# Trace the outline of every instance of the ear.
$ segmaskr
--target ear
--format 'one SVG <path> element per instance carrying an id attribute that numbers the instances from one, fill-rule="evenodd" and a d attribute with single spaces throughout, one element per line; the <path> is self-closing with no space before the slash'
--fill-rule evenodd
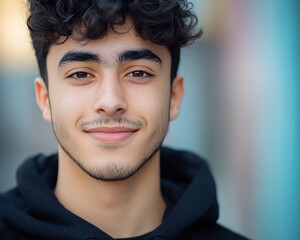
<path id="1" fill-rule="evenodd" d="M 178 75 L 173 79 L 171 96 L 170 113 L 170 121 L 171 121 L 177 118 L 179 114 L 179 110 L 180 106 L 184 93 L 183 76 L 179 75 Z"/>
<path id="2" fill-rule="evenodd" d="M 48 91 L 44 81 L 42 78 L 36 78 L 35 81 L 35 86 L 36 100 L 38 105 L 42 112 L 43 117 L 46 121 L 51 122 L 51 114 L 49 100 Z"/>

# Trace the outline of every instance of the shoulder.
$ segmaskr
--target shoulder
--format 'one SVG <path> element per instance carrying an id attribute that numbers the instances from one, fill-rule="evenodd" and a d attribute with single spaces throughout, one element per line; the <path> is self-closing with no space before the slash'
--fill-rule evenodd
<path id="1" fill-rule="evenodd" d="M 219 224 L 196 224 L 187 229 L 179 236 L 178 240 L 196 240 L 200 239 L 211 240 L 221 240 L 219 239 L 226 240 L 249 240 L 249 239 Z"/>
<path id="2" fill-rule="evenodd" d="M 9 226 L 10 226 L 10 219 L 13 217 L 17 217 L 16 214 L 15 209 L 16 209 L 22 205 L 22 201 L 19 200 L 21 199 L 17 197 L 18 193 L 16 189 L 16 188 L 13 189 L 5 193 L 1 193 L 0 196 L 0 239 L 11 240 L 11 239 L 15 239 L 15 237 L 12 230 Z"/>
<path id="3" fill-rule="evenodd" d="M 19 208 L 24 205 L 24 203 L 22 199 L 20 198 L 19 193 L 16 187 L 8 191 L 0 194 L 0 218 L 2 222 L 3 220 L 7 214 L 9 212 L 13 209 L 15 209 Z"/>
<path id="4" fill-rule="evenodd" d="M 216 224 L 214 228 L 211 230 L 211 234 L 213 238 L 212 239 L 235 240 L 250 240 L 244 236 L 241 235 L 225 227 L 218 224 Z"/>

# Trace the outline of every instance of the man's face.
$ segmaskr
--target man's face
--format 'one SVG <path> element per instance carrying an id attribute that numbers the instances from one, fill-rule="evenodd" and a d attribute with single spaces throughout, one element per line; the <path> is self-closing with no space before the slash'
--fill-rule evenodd
<path id="1" fill-rule="evenodd" d="M 103 180 L 118 180 L 127 178 L 133 174 L 157 152 L 167 132 L 169 120 L 176 117 L 181 98 L 172 102 L 171 96 L 176 95 L 170 91 L 170 79 L 171 57 L 167 48 L 139 38 L 132 29 L 128 33 L 118 34 L 111 31 L 104 38 L 96 40 L 83 42 L 77 42 L 70 39 L 60 45 L 53 45 L 50 49 L 47 59 L 48 81 L 48 92 L 41 80 L 37 82 L 37 97 L 45 119 L 52 122 L 54 131 L 59 144 L 59 152 L 64 152 L 92 177 Z M 176 86 L 183 91 L 182 79 L 178 79 Z M 120 29 L 128 30 L 128 24 Z M 172 105 L 170 116 L 170 104 Z"/>

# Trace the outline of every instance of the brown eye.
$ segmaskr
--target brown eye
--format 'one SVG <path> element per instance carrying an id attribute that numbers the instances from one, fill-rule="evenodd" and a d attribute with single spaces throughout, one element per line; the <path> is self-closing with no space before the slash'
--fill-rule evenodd
<path id="1" fill-rule="evenodd" d="M 129 74 L 127 75 L 130 77 L 141 78 L 145 77 L 152 76 L 152 75 L 144 71 L 134 71 Z"/>
<path id="2" fill-rule="evenodd" d="M 88 78 L 92 77 L 92 75 L 88 73 L 84 72 L 77 72 L 69 76 L 69 78 L 78 78 L 76 79 Z"/>
<path id="3" fill-rule="evenodd" d="M 136 71 L 132 73 L 132 76 L 135 77 L 143 77 L 146 73 L 142 71 Z"/>

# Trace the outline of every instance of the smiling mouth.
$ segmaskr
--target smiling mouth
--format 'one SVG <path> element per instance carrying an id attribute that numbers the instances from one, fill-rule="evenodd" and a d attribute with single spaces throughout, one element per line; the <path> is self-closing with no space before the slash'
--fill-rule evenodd
<path id="1" fill-rule="evenodd" d="M 106 127 L 100 127 L 102 128 L 97 128 L 84 131 L 91 136 L 93 138 L 104 143 L 119 143 L 129 138 L 133 135 L 138 131 L 138 129 L 134 129 L 119 127 L 108 128 Z"/>

